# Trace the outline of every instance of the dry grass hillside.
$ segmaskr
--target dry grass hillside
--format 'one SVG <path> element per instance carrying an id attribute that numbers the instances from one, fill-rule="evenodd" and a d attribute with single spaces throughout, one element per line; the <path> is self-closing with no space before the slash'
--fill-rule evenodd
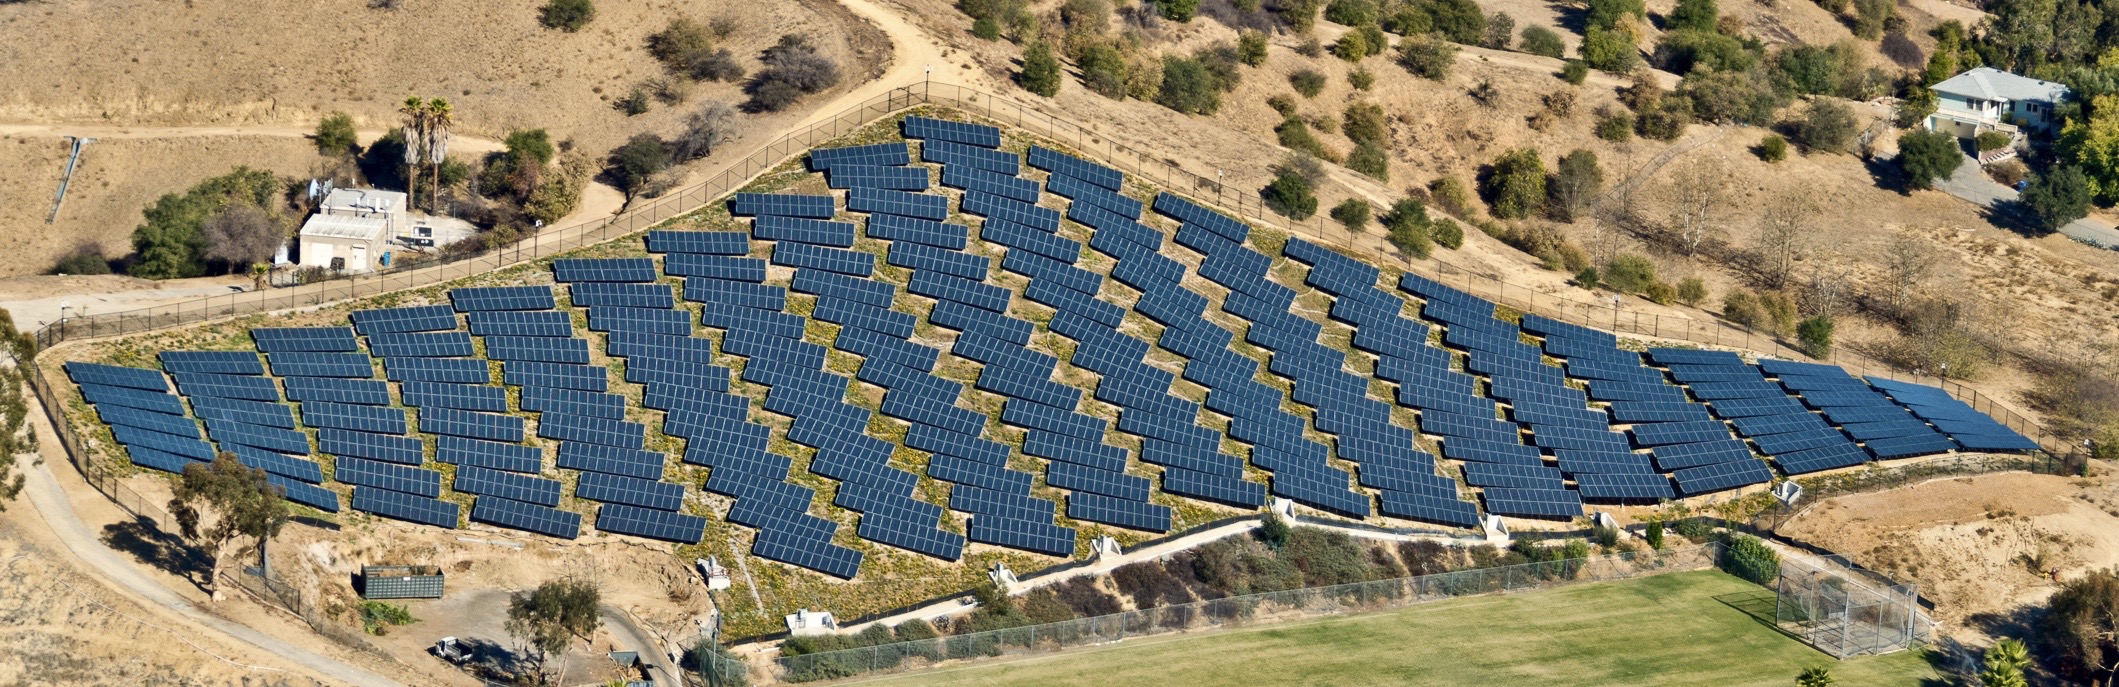
<path id="1" fill-rule="evenodd" d="M 646 51 L 646 38 L 680 15 L 702 22 L 721 16 L 741 27 L 722 43 L 752 70 L 759 51 L 787 33 L 811 35 L 827 55 L 848 66 L 848 81 L 857 82 L 889 49 L 879 34 L 833 2 L 817 0 L 771 3 L 694 3 L 615 0 L 597 2 L 597 17 L 578 34 L 543 28 L 536 19 L 541 0 L 438 1 L 407 0 L 394 10 L 372 9 L 366 0 L 277 0 L 172 2 L 164 0 L 54 1 L 0 5 L 0 45 L 12 46 L 0 63 L 0 121 L 184 125 L 245 123 L 313 127 L 319 114 L 342 110 L 355 115 L 365 129 L 393 124 L 397 106 L 408 94 L 450 99 L 461 131 L 497 138 L 512 128 L 542 127 L 597 151 L 612 148 L 634 133 L 674 128 L 690 108 L 679 104 L 629 118 L 611 103 L 663 70 Z M 691 100 L 741 101 L 740 84 L 710 83 L 693 88 Z"/>

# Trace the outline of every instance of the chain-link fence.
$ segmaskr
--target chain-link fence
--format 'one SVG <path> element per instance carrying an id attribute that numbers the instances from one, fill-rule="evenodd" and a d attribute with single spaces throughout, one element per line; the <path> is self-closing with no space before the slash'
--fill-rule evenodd
<path id="1" fill-rule="evenodd" d="M 1838 659 L 1902 651 L 1931 637 L 1932 624 L 1921 610 L 1916 586 L 1903 584 L 1851 564 L 1846 558 L 1837 555 L 1806 558 L 1785 558 L 1781 561 L 1776 589 L 1776 624 L 1782 629 Z"/>
<path id="2" fill-rule="evenodd" d="M 1383 610 L 1471 595 L 1532 590 L 1583 583 L 1629 579 L 1670 572 L 1707 569 L 1716 566 L 1721 545 L 1713 543 L 1663 551 L 1644 551 L 1478 569 L 1394 579 L 1244 595 L 1045 624 L 779 658 L 772 665 L 771 677 L 782 681 L 804 682 L 871 673 L 916 671 L 928 668 L 939 662 L 1041 653 L 1150 635 L 1213 630 L 1262 623 Z"/>
<path id="3" fill-rule="evenodd" d="M 233 571 L 223 573 L 216 578 L 220 581 L 231 583 L 259 599 L 277 605 L 300 619 L 316 633 L 348 647 L 383 657 L 389 656 L 370 643 L 356 631 L 331 619 L 318 611 L 307 599 L 301 589 L 272 577 L 255 567 L 247 567 L 239 572 Z"/>

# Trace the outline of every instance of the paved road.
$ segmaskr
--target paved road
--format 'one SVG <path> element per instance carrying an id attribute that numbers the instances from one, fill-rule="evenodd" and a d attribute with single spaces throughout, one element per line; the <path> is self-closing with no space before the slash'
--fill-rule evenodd
<path id="1" fill-rule="evenodd" d="M 628 648 L 637 652 L 642 662 L 649 666 L 647 673 L 650 683 L 659 687 L 666 685 L 683 685 L 683 680 L 678 673 L 678 667 L 671 659 L 667 651 L 655 637 L 637 624 L 631 614 L 614 607 L 606 605 L 600 608 L 600 615 L 605 622 L 605 626 Z"/>
<path id="2" fill-rule="evenodd" d="M 1995 210 L 2000 204 L 2016 200 L 2019 196 L 2017 191 L 1991 179 L 1973 159 L 1966 157 L 1950 178 L 1936 182 L 1936 189 L 1990 210 Z M 2108 248 L 2119 248 L 2119 230 L 2099 220 L 2084 218 L 2061 228 L 2061 234 Z"/>
<path id="3" fill-rule="evenodd" d="M 94 572 L 149 602 L 163 606 L 195 622 L 272 653 L 343 683 L 365 687 L 403 687 L 399 683 L 380 675 L 306 650 L 248 627 L 207 614 L 176 594 L 149 579 L 101 542 L 73 510 L 64 492 L 50 471 L 50 460 L 27 468 L 26 492 L 31 503 L 68 549 Z M 32 409 L 31 416 L 42 418 L 42 414 Z"/>

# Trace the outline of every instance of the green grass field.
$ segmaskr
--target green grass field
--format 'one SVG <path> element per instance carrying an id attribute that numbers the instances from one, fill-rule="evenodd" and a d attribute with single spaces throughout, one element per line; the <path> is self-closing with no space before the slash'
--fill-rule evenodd
<path id="1" fill-rule="evenodd" d="M 1720 572 L 1702 571 L 1512 595 L 1469 598 L 1372 614 L 1194 635 L 1129 641 L 1118 645 L 864 681 L 872 685 L 1010 686 L 1223 685 L 1297 685 L 1305 687 L 1347 687 L 1367 685 L 1713 686 L 1788 686 L 1806 666 L 1830 666 L 1839 684 L 1884 687 L 1941 684 L 1937 673 L 1917 651 L 1839 662 L 1771 628 L 1772 592 Z"/>

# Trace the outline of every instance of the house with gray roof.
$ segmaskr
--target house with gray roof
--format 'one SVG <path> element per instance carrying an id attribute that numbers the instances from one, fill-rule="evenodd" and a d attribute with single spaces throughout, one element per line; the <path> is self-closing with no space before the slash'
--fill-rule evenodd
<path id="1" fill-rule="evenodd" d="M 2013 135 L 2022 132 L 2050 133 L 2059 122 L 2054 109 L 2066 99 L 2070 91 L 2065 85 L 2021 76 L 1989 67 L 1979 67 L 1961 73 L 1930 87 L 1938 98 L 1938 110 L 1927 117 L 1925 124 L 1929 130 L 1948 132 L 1961 138 L 1971 138 L 1982 132 L 1997 131 Z"/>

